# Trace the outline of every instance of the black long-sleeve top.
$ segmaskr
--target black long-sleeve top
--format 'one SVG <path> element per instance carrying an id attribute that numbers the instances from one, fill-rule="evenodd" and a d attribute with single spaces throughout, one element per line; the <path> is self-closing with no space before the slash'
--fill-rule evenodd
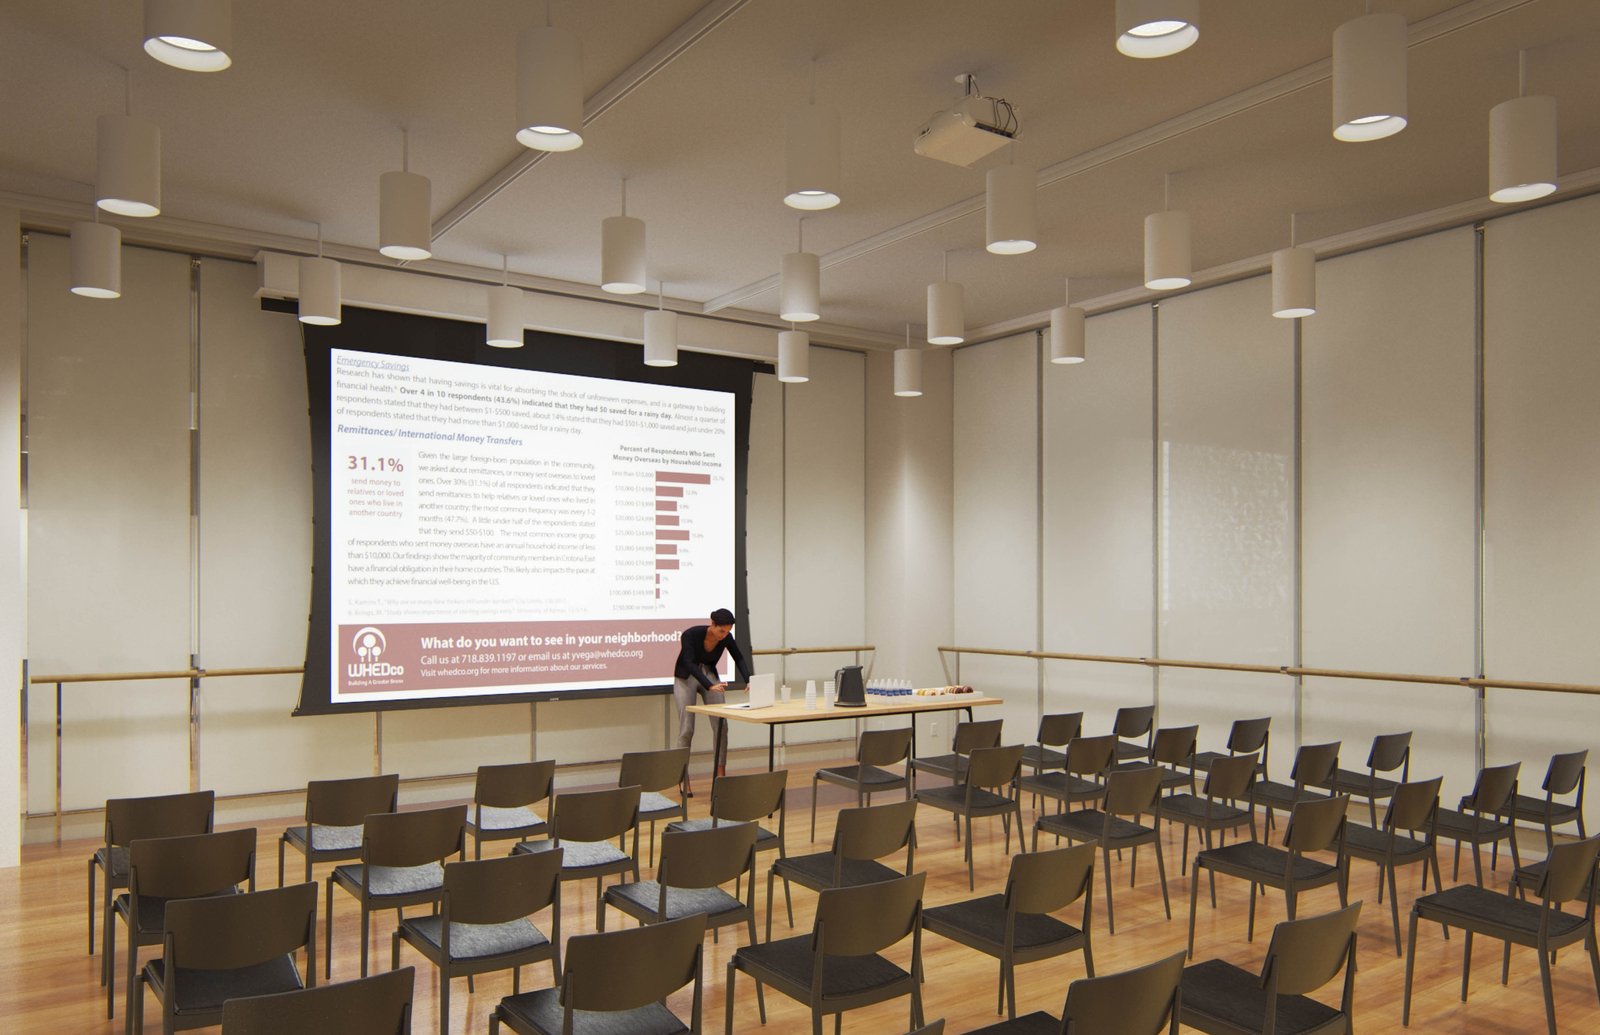
<path id="1" fill-rule="evenodd" d="M 742 650 L 731 633 L 725 637 L 711 650 L 707 651 L 704 646 L 709 625 L 699 625 L 688 628 L 681 636 L 681 649 L 675 668 L 675 678 L 694 678 L 708 691 L 713 684 L 703 674 L 702 665 L 714 672 L 725 650 L 732 655 L 740 680 L 749 681 L 751 674 L 751 668 Z"/>

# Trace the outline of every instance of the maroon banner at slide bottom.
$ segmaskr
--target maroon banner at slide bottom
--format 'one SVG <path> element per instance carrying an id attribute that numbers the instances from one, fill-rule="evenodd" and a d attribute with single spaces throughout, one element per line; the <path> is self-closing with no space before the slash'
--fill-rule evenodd
<path id="1" fill-rule="evenodd" d="M 339 626 L 337 693 L 347 695 L 526 686 L 534 690 L 544 685 L 631 680 L 640 683 L 670 683 L 683 630 L 706 619 L 688 617 L 674 619 L 526 622 L 455 622 L 348 624 Z"/>

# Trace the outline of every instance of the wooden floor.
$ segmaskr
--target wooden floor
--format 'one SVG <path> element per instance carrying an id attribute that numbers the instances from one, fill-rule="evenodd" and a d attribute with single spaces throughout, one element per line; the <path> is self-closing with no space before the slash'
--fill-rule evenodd
<path id="1" fill-rule="evenodd" d="M 122 1033 L 121 974 L 116 1020 L 106 1021 L 97 960 L 86 955 L 86 861 L 96 845 L 81 841 L 25 848 L 22 868 L 0 872 L 0 1031 L 7 1033 Z M 1469 1002 L 1458 1002 L 1463 938 L 1442 939 L 1438 927 L 1426 924 L 1420 931 L 1411 1031 L 1453 1033 L 1539 1032 L 1545 1029 L 1537 961 L 1530 949 L 1513 949 L 1510 987 L 1499 985 L 1500 943 L 1478 941 Z M 1179 842 L 1170 836 L 1165 849 L 1173 917 L 1165 919 L 1153 857 L 1141 852 L 1137 887 L 1128 887 L 1128 859 L 1113 862 L 1118 933 L 1106 932 L 1103 877 L 1096 874 L 1093 937 L 1097 971 L 1109 974 L 1183 949 L 1190 881 L 1179 873 Z M 1395 956 L 1388 905 L 1377 905 L 1376 867 L 1357 863 L 1352 872 L 1351 900 L 1365 899 L 1358 939 L 1357 1026 L 1363 1033 L 1399 1031 L 1404 962 Z M 946 1018 L 948 1032 L 965 1032 L 996 1021 L 997 961 L 935 936 L 923 936 L 926 1018 Z M 1272 925 L 1283 917 L 1283 896 L 1270 892 L 1259 904 L 1256 942 L 1245 942 L 1246 886 L 1219 878 L 1216 911 L 1201 890 L 1195 959 L 1221 957 L 1251 970 L 1259 969 Z M 945 904 L 969 897 L 961 849 L 947 815 L 924 808 L 919 814 L 917 868 L 928 873 L 925 904 Z M 1586 959 L 1574 949 L 1561 954 L 1553 973 L 1560 1031 L 1600 1032 L 1600 1008 Z M 1081 956 L 1075 954 L 1018 969 L 1019 1012 L 1059 1010 L 1069 982 L 1084 975 Z M 459 980 L 452 991 L 450 1032 L 487 1032 L 487 1014 L 510 989 L 510 974 L 480 977 L 472 995 Z M 807 1030 L 808 1014 L 776 992 L 767 996 L 769 1024 L 761 1030 L 751 983 L 740 978 L 733 1027 L 739 1032 Z M 726 929 L 718 945 L 706 940 L 704 1029 L 722 1031 L 726 961 L 742 940 Z M 977 895 L 1002 891 L 1008 865 L 998 821 L 981 821 L 976 830 Z M 358 977 L 358 919 L 353 900 L 336 891 L 333 979 Z M 419 957 L 403 948 L 402 963 L 418 967 L 414 1031 L 437 1032 L 437 974 Z M 788 852 L 807 852 L 810 768 L 791 770 Z M 846 1014 L 845 1032 L 894 1033 L 908 1030 L 904 1000 Z M 568 885 L 561 928 L 568 935 L 595 930 L 593 885 Z M 263 887 L 276 884 L 276 842 L 283 823 L 259 825 L 259 881 Z M 824 787 L 816 850 L 825 850 L 844 791 Z M 373 919 L 373 967 L 387 967 L 392 915 Z M 1336 907 L 1336 892 L 1324 888 L 1301 898 L 1302 916 Z M 815 897 L 795 888 L 796 934 L 809 930 Z M 1418 880 L 1414 872 L 1401 880 L 1402 932 Z M 548 964 L 526 969 L 523 989 L 542 987 L 549 978 Z M 762 857 L 757 906 L 763 912 L 768 854 Z M 704 779 L 690 814 L 703 815 L 707 805 Z M 670 1001 L 683 1017 L 689 1015 L 688 991 Z M 1509 867 L 1504 860 L 1490 884 L 1502 891 Z M 606 922 L 613 929 L 632 923 L 613 910 Z M 787 937 L 780 904 L 773 935 Z M 1470 879 L 1470 857 L 1463 858 L 1463 877 Z M 1450 882 L 1449 850 L 1441 861 Z M 290 870 L 296 873 L 300 858 L 291 853 Z"/>

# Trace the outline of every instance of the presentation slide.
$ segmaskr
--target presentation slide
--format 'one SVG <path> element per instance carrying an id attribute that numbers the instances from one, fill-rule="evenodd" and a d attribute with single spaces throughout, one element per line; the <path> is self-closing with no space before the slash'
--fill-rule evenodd
<path id="1" fill-rule="evenodd" d="M 735 397 L 725 392 L 336 349 L 330 349 L 329 625 L 332 705 L 655 686 L 670 683 L 681 631 L 735 598 Z"/>

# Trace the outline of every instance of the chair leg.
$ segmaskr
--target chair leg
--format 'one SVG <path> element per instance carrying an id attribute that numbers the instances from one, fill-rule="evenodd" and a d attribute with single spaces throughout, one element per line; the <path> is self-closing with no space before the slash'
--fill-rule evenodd
<path id="1" fill-rule="evenodd" d="M 1600 950 L 1597 950 L 1597 942 L 1592 928 L 1586 940 L 1586 944 L 1590 958 L 1591 968 L 1596 990 L 1597 999 L 1600 999 Z"/>
<path id="2" fill-rule="evenodd" d="M 1113 881 L 1111 876 L 1110 855 L 1109 849 L 1102 848 L 1103 859 L 1104 881 L 1106 889 L 1106 909 L 1109 934 L 1115 934 L 1114 921 L 1114 906 L 1112 892 Z"/>
<path id="3" fill-rule="evenodd" d="M 1455 843 L 1452 880 L 1455 882 L 1459 881 L 1461 843 L 1458 838 Z"/>
<path id="4" fill-rule="evenodd" d="M 282 835 L 278 843 L 278 887 L 284 887 L 285 838 Z"/>
<path id="5" fill-rule="evenodd" d="M 400 944 L 400 934 L 398 928 L 393 932 L 391 940 L 391 970 L 399 970 Z"/>
<path id="6" fill-rule="evenodd" d="M 369 966 L 370 916 L 368 904 L 364 900 L 361 904 L 361 916 L 360 939 L 361 946 L 360 957 L 360 975 L 363 979 L 368 976 Z"/>
<path id="7" fill-rule="evenodd" d="M 819 787 L 819 782 L 814 775 L 813 784 L 813 791 L 811 802 L 810 840 L 813 844 L 816 839 L 816 823 L 817 801 L 817 794 Z"/>
<path id="8" fill-rule="evenodd" d="M 1155 844 L 1158 870 L 1161 885 L 1166 918 L 1171 919 L 1170 903 L 1164 867 L 1163 851 L 1158 834 Z"/>
<path id="9" fill-rule="evenodd" d="M 974 864 L 971 828 L 971 817 L 969 813 L 966 817 L 966 839 L 965 852 L 969 873 L 969 891 L 975 890 Z M 958 836 L 960 828 L 958 821 Z"/>
<path id="10" fill-rule="evenodd" d="M 327 882 L 325 916 L 325 948 L 324 961 L 325 979 L 331 979 L 331 947 L 333 924 L 333 878 L 330 873 Z"/>
<path id="11" fill-rule="evenodd" d="M 1253 941 L 1253 932 L 1255 915 L 1256 899 L 1256 885 L 1253 881 L 1250 885 L 1249 904 L 1247 926 L 1247 941 Z"/>
<path id="12" fill-rule="evenodd" d="M 450 978 L 446 970 L 442 966 L 439 971 L 439 984 L 438 1001 L 439 1029 L 440 1035 L 449 1035 L 450 1027 Z M 469 994 L 471 989 L 469 975 Z"/>
<path id="13" fill-rule="evenodd" d="M 769 869 L 769 875 L 766 899 L 766 935 L 765 940 L 771 942 L 772 912 L 772 903 L 775 872 Z"/>
<path id="14" fill-rule="evenodd" d="M 1461 1002 L 1466 1002 L 1468 997 L 1472 949 L 1474 934 L 1470 929 L 1465 931 L 1464 940 L 1462 979 L 1460 998 Z"/>
<path id="15" fill-rule="evenodd" d="M 1182 854 L 1180 864 L 1180 876 L 1187 875 L 1187 864 L 1189 853 L 1189 844 L 1191 828 L 1188 824 L 1183 824 L 1183 839 Z"/>
<path id="16" fill-rule="evenodd" d="M 1549 1035 L 1556 1035 L 1555 1006 L 1553 993 L 1549 954 L 1542 950 L 1538 952 L 1545 1009 Z M 1506 948 L 1509 955 L 1509 941 Z"/>
<path id="17" fill-rule="evenodd" d="M 127 1012 L 127 1016 L 130 1020 L 134 1006 L 135 986 L 139 979 L 139 975 L 137 963 L 138 957 L 138 945 L 133 936 L 132 927 L 130 923 L 130 932 L 126 955 L 125 990 L 125 1008 Z"/>
<path id="18" fill-rule="evenodd" d="M 1416 938 L 1418 918 L 1414 910 L 1410 915 L 1403 998 L 1402 1017 L 1402 1026 L 1408 1026 L 1413 980 Z"/>
<path id="19" fill-rule="evenodd" d="M 95 924 L 96 902 L 96 863 L 92 856 L 88 863 L 88 952 L 91 957 L 95 952 Z M 108 872 L 108 883 L 110 882 L 110 876 Z"/>
<path id="20" fill-rule="evenodd" d="M 104 981 L 107 987 L 107 1018 L 111 1020 L 114 1016 L 115 932 L 109 913 L 103 928 L 104 952 L 102 962 Z"/>
<path id="21" fill-rule="evenodd" d="M 1484 886 L 1481 862 L 1481 849 L 1479 845 L 1475 843 L 1472 846 L 1472 852 L 1476 882 L 1479 887 Z"/>
<path id="22" fill-rule="evenodd" d="M 1511 943 L 1508 939 L 1504 944 L 1502 967 L 1502 986 L 1508 985 L 1511 953 Z"/>
<path id="23" fill-rule="evenodd" d="M 1398 959 L 1402 954 L 1398 908 L 1398 898 L 1395 871 L 1391 865 L 1387 873 L 1394 934 L 1396 955 Z M 1380 892 L 1382 888 L 1382 875 L 1380 875 Z M 1426 873 L 1426 861 L 1423 868 Z"/>
<path id="24" fill-rule="evenodd" d="M 1297 908 L 1297 892 L 1291 883 L 1290 887 L 1286 889 L 1286 907 L 1287 919 L 1292 921 L 1296 918 Z"/>
<path id="25" fill-rule="evenodd" d="M 731 1035 L 733 1028 L 733 1014 L 736 968 L 731 958 L 726 969 L 725 992 L 725 1025 L 724 1029 L 725 1035 Z"/>

